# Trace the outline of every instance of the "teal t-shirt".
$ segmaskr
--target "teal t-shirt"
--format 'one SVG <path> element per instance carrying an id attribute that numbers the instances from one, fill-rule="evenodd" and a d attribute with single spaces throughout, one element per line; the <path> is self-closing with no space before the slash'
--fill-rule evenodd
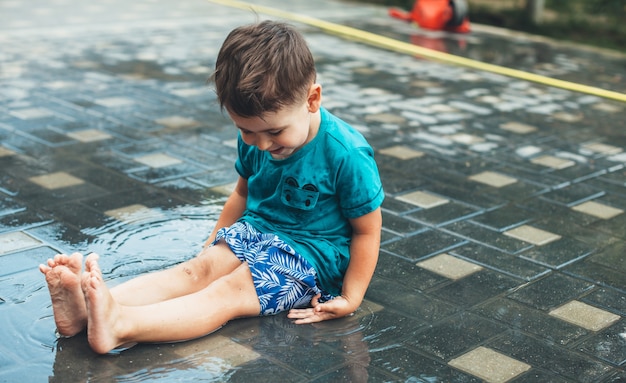
<path id="1" fill-rule="evenodd" d="M 248 193 L 246 210 L 240 220 L 251 224 L 261 232 L 275 234 L 288 243 L 308 261 L 317 271 L 320 285 L 326 292 L 336 295 L 340 294 L 344 275 L 349 261 L 349 249 L 352 232 L 349 220 L 372 212 L 382 204 L 384 194 L 373 151 L 363 136 L 352 127 L 322 108 L 320 128 L 316 136 L 310 142 L 286 159 L 274 160 L 269 153 L 248 145 L 239 136 L 236 168 L 239 174 L 248 181 Z"/>

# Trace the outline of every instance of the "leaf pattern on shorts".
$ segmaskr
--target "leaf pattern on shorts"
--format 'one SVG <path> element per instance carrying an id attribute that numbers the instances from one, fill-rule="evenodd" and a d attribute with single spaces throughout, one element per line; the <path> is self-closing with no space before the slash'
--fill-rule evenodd
<path id="1" fill-rule="evenodd" d="M 300 255 L 296 253 L 294 249 L 277 236 L 273 234 L 262 234 L 246 222 L 238 222 L 230 227 L 219 229 L 214 244 L 221 240 L 225 241 L 240 260 L 248 263 L 261 307 L 261 315 L 271 315 L 297 307 L 305 307 L 309 305 L 313 296 L 322 293 L 322 300 L 328 300 L 334 298 L 330 295 L 324 293 L 317 285 L 315 269 Z"/>

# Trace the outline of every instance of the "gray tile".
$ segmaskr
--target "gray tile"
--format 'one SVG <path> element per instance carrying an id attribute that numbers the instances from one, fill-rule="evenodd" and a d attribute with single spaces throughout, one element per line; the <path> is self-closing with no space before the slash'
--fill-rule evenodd
<path id="1" fill-rule="evenodd" d="M 478 377 L 490 383 L 498 383 L 507 382 L 515 378 L 519 375 L 531 369 L 532 366 L 514 359 L 490 349 L 481 346 L 461 356 L 450 361 L 449 364 L 454 367 Z"/>
<path id="2" fill-rule="evenodd" d="M 487 320 L 476 315 L 468 313 L 456 314 L 425 329 L 412 333 L 406 334 L 403 338 L 403 344 L 407 345 L 444 361 L 448 361 L 453 357 L 462 353 L 505 331 L 508 326 Z"/>
<path id="3" fill-rule="evenodd" d="M 570 345 L 589 334 L 589 331 L 581 327 L 564 322 L 551 316 L 544 312 L 531 308 L 526 305 L 507 298 L 498 298 L 472 309 L 472 311 L 480 315 L 497 321 L 517 331 L 521 331 L 528 334 L 532 334 L 547 341 L 564 346 Z"/>
<path id="4" fill-rule="evenodd" d="M 469 259 L 482 266 L 513 277 L 528 281 L 538 278 L 550 272 L 550 269 L 539 265 L 521 258 L 492 248 L 477 244 L 467 244 L 467 245 L 451 250 L 451 253 L 463 258 Z"/>
<path id="5" fill-rule="evenodd" d="M 383 250 L 411 260 L 419 260 L 429 256 L 445 252 L 449 250 L 464 244 L 464 240 L 458 237 L 435 230 L 430 230 L 416 234 L 382 246 Z"/>
<path id="6" fill-rule="evenodd" d="M 463 221 L 447 225 L 444 229 L 456 234 L 473 242 L 483 244 L 493 248 L 512 254 L 531 248 L 532 244 L 526 242 L 515 238 L 505 236 L 503 234 L 472 223 L 467 221 Z"/>
<path id="7" fill-rule="evenodd" d="M 512 299 L 544 311 L 557 307 L 583 294 L 595 286 L 591 283 L 556 273 L 553 273 L 544 278 L 530 283 L 518 289 L 507 296 Z"/>
<path id="8" fill-rule="evenodd" d="M 549 315 L 558 318 L 567 322 L 584 328 L 593 331 L 599 331 L 611 325 L 619 320 L 620 316 L 595 307 L 579 301 L 574 300 L 550 311 Z"/>
<path id="9" fill-rule="evenodd" d="M 483 270 L 432 291 L 431 294 L 438 298 L 451 303 L 459 307 L 467 308 L 489 299 L 521 284 L 522 283 L 510 277 L 488 270 Z"/>
<path id="10" fill-rule="evenodd" d="M 552 345 L 544 340 L 539 340 L 519 334 L 510 333 L 504 335 L 493 341 L 488 343 L 486 346 L 510 356 L 534 367 L 539 367 L 571 380 L 585 382 L 599 381 L 603 377 L 613 370 L 607 363 L 589 358 L 570 350 Z"/>

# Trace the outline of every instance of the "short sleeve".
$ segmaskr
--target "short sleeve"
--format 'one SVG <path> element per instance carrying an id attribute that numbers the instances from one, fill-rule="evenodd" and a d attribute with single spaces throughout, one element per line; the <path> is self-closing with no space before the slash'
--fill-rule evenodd
<path id="1" fill-rule="evenodd" d="M 374 154 L 372 149 L 368 147 L 363 147 L 352 150 L 343 160 L 338 175 L 338 188 L 340 205 L 343 215 L 350 219 L 357 218 L 367 214 L 373 211 L 381 205 L 384 199 L 384 193 L 377 166 L 374 158 Z"/>
<path id="2" fill-rule="evenodd" d="M 242 178 L 247 179 L 253 174 L 254 163 L 253 152 L 250 146 L 246 145 L 240 135 L 238 135 L 238 145 L 237 143 L 238 156 L 235 164 L 235 168 L 238 173 Z"/>

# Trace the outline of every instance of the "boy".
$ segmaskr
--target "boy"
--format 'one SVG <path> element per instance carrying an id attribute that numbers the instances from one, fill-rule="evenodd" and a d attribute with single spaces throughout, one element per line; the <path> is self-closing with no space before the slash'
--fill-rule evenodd
<path id="1" fill-rule="evenodd" d="M 272 314 L 289 310 L 288 316 L 301 325 L 350 315 L 360 306 L 377 262 L 382 221 L 380 208 L 384 195 L 371 148 L 359 133 L 321 107 L 321 85 L 317 84 L 313 58 L 302 36 L 288 25 L 269 20 L 234 29 L 224 42 L 217 59 L 213 80 L 221 107 L 227 112 L 239 130 L 238 159 L 235 166 L 239 176 L 235 189 L 225 204 L 214 231 L 196 257 L 173 268 L 137 277 L 109 290 L 105 284 L 95 254 L 89 255 L 81 275 L 82 255 L 56 255 L 39 269 L 45 274 L 51 296 L 56 325 L 60 335 L 71 336 L 87 327 L 89 345 L 100 354 L 129 343 L 178 341 L 195 338 L 210 333 L 233 318 Z"/>

